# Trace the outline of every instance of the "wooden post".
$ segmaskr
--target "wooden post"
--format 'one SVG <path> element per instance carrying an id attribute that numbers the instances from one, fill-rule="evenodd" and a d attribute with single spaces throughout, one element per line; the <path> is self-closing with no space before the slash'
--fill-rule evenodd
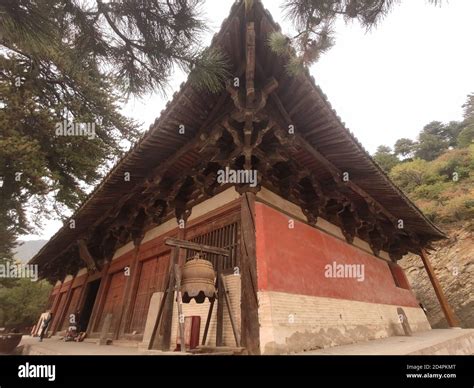
<path id="1" fill-rule="evenodd" d="M 71 292 L 72 292 L 72 288 L 75 278 L 75 276 L 73 276 L 72 281 L 71 279 L 70 283 L 67 293 L 66 291 L 65 302 L 63 305 L 63 307 L 59 313 L 58 319 L 56 320 L 55 325 L 51 330 L 51 334 L 55 334 L 57 332 L 58 326 L 60 329 L 64 320 L 64 315 L 70 302 Z"/>
<path id="2" fill-rule="evenodd" d="M 181 240 L 185 240 L 186 232 L 186 223 L 187 223 L 186 219 L 182 218 L 183 219 L 178 220 L 178 228 L 177 239 Z M 179 252 L 178 257 L 177 264 L 181 267 L 185 264 L 187 251 L 184 249 L 180 249 Z M 184 226 L 183 228 L 179 227 L 180 223 L 180 222 L 184 222 Z"/>
<path id="3" fill-rule="evenodd" d="M 157 317 L 155 321 L 154 325 L 148 346 L 148 349 L 153 349 L 158 332 L 161 322 L 161 318 L 164 310 L 165 302 L 167 298 L 168 290 L 169 286 L 170 276 L 168 276 L 168 277 L 165 290 L 161 299 L 160 305 Z"/>
<path id="4" fill-rule="evenodd" d="M 225 284 L 225 279 L 223 275 L 221 273 L 222 290 L 223 288 L 225 300 L 228 310 L 229 316 L 231 323 L 236 344 L 237 347 L 240 347 L 240 336 L 237 329 L 236 323 L 231 306 L 230 299 L 228 293 L 228 291 Z"/>
<path id="5" fill-rule="evenodd" d="M 119 325 L 117 325 L 117 330 L 114 337 L 116 339 L 123 336 L 127 328 L 131 318 L 132 308 L 132 303 L 139 275 L 138 266 L 139 249 L 140 245 L 134 246 L 134 257 L 131 264 L 130 269 L 130 276 L 127 278 L 125 287 L 124 296 L 124 302 L 122 306 L 121 310 L 119 314 Z"/>
<path id="6" fill-rule="evenodd" d="M 397 313 L 400 322 L 404 331 L 404 334 L 407 336 L 412 336 L 412 330 L 411 328 L 407 317 L 406 314 L 402 308 L 397 308 Z"/>
<path id="7" fill-rule="evenodd" d="M 186 352 L 184 320 L 184 316 L 182 308 L 181 289 L 181 273 L 179 265 L 175 263 L 174 268 L 174 273 L 176 281 L 177 300 L 178 312 L 178 322 L 180 334 L 180 352 Z"/>
<path id="8" fill-rule="evenodd" d="M 223 346 L 223 328 L 224 306 L 224 294 L 221 276 L 222 274 L 222 269 L 223 265 L 222 260 L 218 259 L 216 265 L 217 263 L 217 310 L 216 333 L 216 346 Z"/>
<path id="9" fill-rule="evenodd" d="M 50 310 L 50 311 L 53 316 L 53 321 L 56 316 L 57 311 L 56 311 L 58 307 L 61 293 L 60 290 L 63 284 L 62 281 L 60 286 L 53 302 L 53 304 Z M 52 321 L 51 323 L 51 328 L 52 326 Z"/>
<path id="10" fill-rule="evenodd" d="M 255 194 L 250 192 L 244 192 L 241 196 L 241 256 L 240 260 L 241 286 L 241 340 L 242 344 L 247 350 L 250 355 L 260 354 L 259 330 L 258 309 L 256 259 L 256 240 L 255 219 L 254 215 L 255 207 Z"/>
<path id="11" fill-rule="evenodd" d="M 427 252 L 423 248 L 420 256 L 422 260 L 439 302 L 448 323 L 449 327 L 460 327 L 459 322 L 457 318 L 451 308 L 445 296 L 429 260 Z"/>
<path id="12" fill-rule="evenodd" d="M 99 341 L 99 345 L 107 345 L 109 332 L 113 317 L 112 314 L 107 314 L 104 320 L 104 324 L 103 324 L 101 329 Z"/>
<path id="13" fill-rule="evenodd" d="M 212 316 L 214 304 L 215 302 L 215 298 L 213 298 L 210 303 L 208 314 L 206 321 L 205 327 L 202 340 L 202 345 L 206 345 L 206 342 Z"/>
<path id="14" fill-rule="evenodd" d="M 90 271 L 88 269 L 87 271 L 84 282 L 83 283 L 79 299 L 78 301 L 76 310 L 80 310 L 82 316 L 82 305 L 84 301 L 86 286 L 87 288 L 87 282 L 90 275 Z"/>
<path id="15" fill-rule="evenodd" d="M 184 315 L 182 309 L 181 281 L 181 270 L 180 268 L 184 267 L 185 261 L 186 263 L 187 250 L 178 248 L 178 255 L 177 264 L 175 264 L 176 293 L 177 293 L 178 318 L 178 322 L 180 333 L 180 352 L 186 352 L 186 348 L 184 330 Z M 185 241 L 186 233 L 187 217 L 184 213 L 181 219 L 178 219 L 178 229 L 177 238 Z M 184 227 L 180 227 L 182 221 L 184 223 Z"/>
<path id="16" fill-rule="evenodd" d="M 101 279 L 95 302 L 92 310 L 87 329 L 87 334 L 90 335 L 93 331 L 96 324 L 96 320 L 100 318 L 99 317 L 100 308 L 104 300 L 109 280 L 108 277 L 108 270 L 110 266 L 111 262 L 109 260 L 104 266 L 102 270 Z"/>
<path id="17" fill-rule="evenodd" d="M 166 351 L 170 351 L 171 341 L 171 336 L 173 313 L 173 309 L 175 293 L 174 294 L 176 280 L 174 274 L 174 266 L 177 262 L 179 258 L 179 247 L 174 247 L 171 254 L 170 263 L 168 290 L 164 304 L 162 319 L 161 324 L 159 328 L 159 349 Z"/>

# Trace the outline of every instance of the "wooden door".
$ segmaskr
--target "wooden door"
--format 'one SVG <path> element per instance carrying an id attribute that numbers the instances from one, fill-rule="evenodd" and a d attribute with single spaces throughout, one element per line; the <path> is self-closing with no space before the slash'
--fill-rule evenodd
<path id="1" fill-rule="evenodd" d="M 119 322 L 121 309 L 123 304 L 124 293 L 125 287 L 125 276 L 124 271 L 121 270 L 111 275 L 111 277 L 102 311 L 100 320 L 94 331 L 100 332 L 105 318 L 108 314 L 112 314 L 112 321 L 109 332 L 114 333 L 117 326 Z"/>
<path id="2" fill-rule="evenodd" d="M 70 315 L 76 311 L 78 306 L 77 307 L 79 300 L 81 294 L 82 286 L 80 286 L 73 289 L 71 295 L 69 304 L 66 313 L 63 318 L 62 325 L 60 330 L 66 330 L 69 326 L 69 321 Z"/>
<path id="3" fill-rule="evenodd" d="M 60 315 L 64 307 L 64 305 L 66 301 L 66 297 L 67 291 L 64 291 L 58 295 L 59 299 L 59 301 L 57 305 L 56 310 L 53 314 L 53 320 L 48 329 L 51 330 L 56 327 L 56 326 L 60 321 L 62 317 Z M 55 331 L 59 330 L 59 328 L 58 327 Z"/>
<path id="4" fill-rule="evenodd" d="M 139 280 L 136 292 L 135 297 L 130 325 L 127 332 L 132 333 L 143 333 L 145 326 L 151 297 L 154 292 L 164 291 L 165 284 L 164 284 L 168 270 L 169 262 L 169 253 L 143 261 L 140 265 L 140 271 Z"/>

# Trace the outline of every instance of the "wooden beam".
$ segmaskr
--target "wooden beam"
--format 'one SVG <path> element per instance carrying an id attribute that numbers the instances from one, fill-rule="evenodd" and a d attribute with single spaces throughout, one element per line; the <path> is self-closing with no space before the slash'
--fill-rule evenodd
<path id="1" fill-rule="evenodd" d="M 335 179 L 339 179 L 342 183 L 342 174 L 340 170 L 318 151 L 305 139 L 299 134 L 295 134 L 295 140 L 297 144 L 310 154 L 328 169 Z M 366 200 L 370 204 L 386 216 L 395 226 L 398 222 L 398 218 L 394 216 L 377 201 L 361 188 L 349 180 L 348 182 L 343 183 Z M 287 125 L 293 123 L 293 120 L 286 110 L 281 101 L 276 93 L 272 93 L 271 98 Z"/>
<path id="2" fill-rule="evenodd" d="M 99 288 L 97 292 L 96 300 L 93 307 L 89 321 L 87 329 L 88 334 L 92 333 L 96 324 L 98 319 L 100 319 L 99 315 L 101 311 L 100 311 L 105 298 L 109 280 L 108 271 L 111 262 L 109 260 L 102 269 Z"/>
<path id="3" fill-rule="evenodd" d="M 202 143 L 209 131 L 209 127 L 214 127 L 214 124 L 220 122 L 222 118 L 219 114 L 222 107 L 228 98 L 228 93 L 223 93 L 219 98 L 215 106 L 209 114 L 208 118 L 201 126 L 194 137 L 182 147 L 171 157 L 164 162 L 160 164 L 148 174 L 148 179 L 152 179 L 157 176 L 161 176 L 166 170 L 179 160 L 191 150 L 197 146 L 195 145 Z"/>
<path id="4" fill-rule="evenodd" d="M 253 102 L 255 98 L 255 62 L 256 58 L 255 49 L 255 30 L 253 22 L 247 22 L 246 31 L 246 104 L 248 108 Z"/>
<path id="5" fill-rule="evenodd" d="M 241 256 L 240 260 L 241 286 L 241 338 L 242 344 L 247 350 L 250 355 L 260 354 L 259 328 L 258 313 L 257 281 L 256 254 L 256 240 L 255 219 L 254 215 L 255 209 L 255 194 L 250 192 L 246 192 L 241 195 Z"/>
<path id="6" fill-rule="evenodd" d="M 222 118 L 222 114 L 219 113 L 228 99 L 228 93 L 222 93 L 206 119 L 200 127 L 194 137 L 163 163 L 159 163 L 157 167 L 150 172 L 145 180 L 153 180 L 153 177 L 160 176 L 174 163 L 179 160 L 197 145 L 203 142 L 202 137 L 208 135 L 209 127 L 213 127 L 213 124 L 219 122 Z M 114 207 L 107 211 L 100 217 L 89 227 L 87 228 L 87 232 L 82 233 L 83 237 L 86 238 L 93 232 L 94 228 L 98 226 L 112 214 L 116 214 L 125 203 L 129 199 L 141 191 L 146 191 L 146 188 L 143 188 L 142 184 L 138 184 L 128 195 L 124 195 L 117 203 Z M 74 242 L 70 243 L 55 256 L 57 257 L 68 251 Z M 89 200 L 85 201 L 74 215 L 76 215 L 85 207 Z M 97 188 L 95 192 L 99 191 Z"/>
<path id="7" fill-rule="evenodd" d="M 429 260 L 427 252 L 423 248 L 420 257 L 421 257 L 429 278 L 432 284 L 437 297 L 446 319 L 450 327 L 460 327 L 459 321 L 452 310 L 445 296 Z"/>
<path id="8" fill-rule="evenodd" d="M 99 271 L 100 269 L 92 256 L 89 251 L 86 243 L 84 239 L 80 239 L 76 242 L 78 243 L 79 253 L 80 258 L 83 260 L 89 270 L 95 271 Z"/>
<path id="9" fill-rule="evenodd" d="M 165 241 L 165 245 L 176 247 L 183 248 L 191 250 L 200 251 L 212 254 L 220 255 L 228 257 L 230 254 L 227 249 L 215 247 L 207 245 L 195 243 L 189 241 L 172 238 L 167 238 Z"/>
<path id="10" fill-rule="evenodd" d="M 340 179 L 341 183 L 342 183 L 342 172 L 328 160 L 318 151 L 300 135 L 296 134 L 295 136 L 297 144 L 299 144 L 303 149 L 309 153 L 329 170 L 336 179 Z M 392 223 L 395 227 L 398 221 L 398 218 L 394 216 L 386 209 L 376 200 L 370 195 L 357 185 L 349 180 L 343 184 L 348 187 L 353 191 L 358 194 L 363 198 L 370 204 L 387 217 Z"/>

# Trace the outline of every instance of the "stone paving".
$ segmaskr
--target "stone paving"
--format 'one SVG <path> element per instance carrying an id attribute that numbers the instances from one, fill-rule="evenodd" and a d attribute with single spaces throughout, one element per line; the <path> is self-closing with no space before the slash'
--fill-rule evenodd
<path id="1" fill-rule="evenodd" d="M 474 355 L 474 329 L 434 329 L 429 331 L 414 333 L 412 337 L 398 336 L 364 342 L 360 343 L 298 353 L 298 355 L 408 355 L 412 354 L 427 355 L 457 355 Z M 32 355 L 183 355 L 179 352 L 165 352 L 145 349 L 137 346 L 99 345 L 89 340 L 80 343 L 72 342 L 65 342 L 58 338 L 48 338 L 40 342 L 37 337 L 24 336 L 16 353 Z"/>
<path id="2" fill-rule="evenodd" d="M 304 355 L 470 355 L 474 354 L 474 329 L 435 329 L 427 331 L 414 333 L 412 337 L 400 336 L 391 337 L 348 345 L 337 346 L 329 348 L 298 353 Z"/>
<path id="3" fill-rule="evenodd" d="M 141 348 L 137 346 L 98 345 L 97 343 L 87 341 L 81 342 L 66 342 L 56 337 L 43 339 L 40 343 L 38 337 L 24 336 L 19 346 L 19 353 L 30 355 L 180 355 L 180 352 L 165 352 L 152 350 L 152 351 Z"/>

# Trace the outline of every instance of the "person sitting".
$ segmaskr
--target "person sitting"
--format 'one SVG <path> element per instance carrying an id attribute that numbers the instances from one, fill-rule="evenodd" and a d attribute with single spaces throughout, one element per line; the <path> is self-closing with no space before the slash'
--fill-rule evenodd
<path id="1" fill-rule="evenodd" d="M 65 339 L 66 343 L 68 341 L 75 341 L 79 333 L 79 329 L 78 325 L 79 321 L 79 311 L 75 311 L 77 312 L 70 314 L 69 321 L 70 324 L 66 333 Z"/>

